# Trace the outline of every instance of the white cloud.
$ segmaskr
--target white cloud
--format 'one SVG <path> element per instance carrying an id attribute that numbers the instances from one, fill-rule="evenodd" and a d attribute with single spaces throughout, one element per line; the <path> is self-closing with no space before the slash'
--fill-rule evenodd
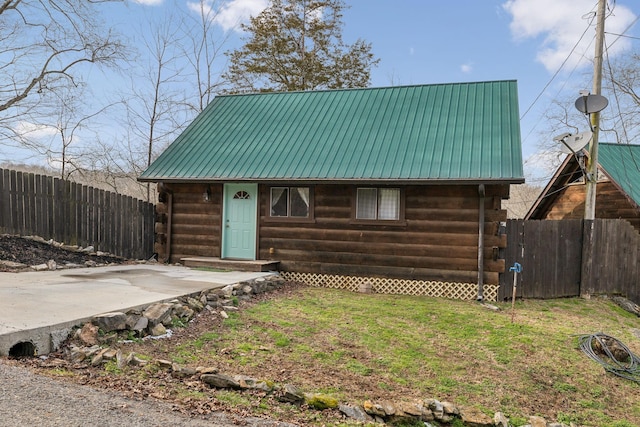
<path id="1" fill-rule="evenodd" d="M 461 71 L 466 74 L 471 73 L 473 69 L 472 64 L 472 63 L 461 64 L 460 69 Z"/>
<path id="2" fill-rule="evenodd" d="M 159 5 L 164 1 L 162 0 L 134 0 L 134 2 L 145 5 L 150 6 L 154 6 Z"/>
<path id="3" fill-rule="evenodd" d="M 225 31 L 235 31 L 239 30 L 239 25 L 244 22 L 247 22 L 251 16 L 256 16 L 268 6 L 268 0 L 231 0 L 221 3 L 218 10 L 212 9 L 218 4 L 214 1 L 205 2 L 204 7 L 204 11 L 205 15 L 212 17 L 214 23 L 218 24 Z M 190 10 L 199 13 L 201 7 L 199 2 L 188 2 L 187 4 Z M 154 1 L 152 0 L 144 0 L 147 1 Z"/>
<path id="4" fill-rule="evenodd" d="M 583 56 L 589 59 L 593 58 L 593 41 L 595 34 L 595 18 L 596 2 L 592 0 L 507 0 L 502 6 L 513 17 L 510 26 L 512 34 L 516 40 L 543 37 L 536 59 L 543 64 L 549 72 L 555 72 L 562 64 L 587 28 L 591 24 L 585 35 L 566 65 L 568 69 L 572 68 L 581 61 L 580 65 L 588 65 Z M 608 16 L 605 23 L 605 31 L 620 34 L 635 20 L 635 14 L 627 7 L 616 1 L 613 13 Z M 630 47 L 629 39 L 620 38 L 609 50 L 609 55 L 613 55 Z M 607 35 L 607 42 L 610 46 L 617 36 Z"/>
<path id="5" fill-rule="evenodd" d="M 13 126 L 16 134 L 33 139 L 39 140 L 52 137 L 57 134 L 57 130 L 55 127 L 46 125 L 40 125 L 25 121 L 21 121 Z"/>

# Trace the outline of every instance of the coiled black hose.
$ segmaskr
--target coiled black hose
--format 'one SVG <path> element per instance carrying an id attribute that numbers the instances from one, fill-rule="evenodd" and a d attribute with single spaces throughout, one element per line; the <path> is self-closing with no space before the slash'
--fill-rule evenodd
<path id="1" fill-rule="evenodd" d="M 600 332 L 594 334 L 582 335 L 578 337 L 580 348 L 587 356 L 603 366 L 605 370 L 619 376 L 636 382 L 640 382 L 640 359 L 625 345 L 617 339 Z"/>

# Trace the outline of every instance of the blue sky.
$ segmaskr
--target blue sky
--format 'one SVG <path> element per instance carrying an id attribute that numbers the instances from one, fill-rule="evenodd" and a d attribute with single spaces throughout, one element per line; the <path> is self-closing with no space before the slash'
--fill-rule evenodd
<path id="1" fill-rule="evenodd" d="M 360 38 L 372 43 L 374 52 L 381 62 L 372 71 L 372 86 L 381 86 L 513 79 L 518 80 L 523 148 L 525 173 L 535 185 L 551 172 L 539 168 L 549 165 L 548 152 L 540 150 L 539 145 L 548 124 L 542 117 L 554 99 L 567 101 L 570 106 L 579 95 L 578 89 L 591 89 L 593 46 L 597 0 L 344 0 L 350 7 L 344 12 L 344 42 L 351 43 Z M 114 4 L 105 20 L 117 30 L 128 34 L 133 41 L 140 40 L 139 31 L 149 19 L 171 12 L 176 7 L 190 9 L 190 0 L 135 0 L 124 5 Z M 631 36 L 623 38 L 611 35 L 607 39 L 610 58 L 632 50 L 640 53 L 640 39 L 640 25 L 635 21 L 640 13 L 640 3 L 636 0 L 609 0 L 611 13 L 606 22 L 606 32 Z M 215 22 L 228 39 L 225 51 L 239 45 L 242 35 L 237 24 L 246 21 L 251 14 L 257 14 L 268 4 L 268 0 L 211 0 L 209 4 L 218 11 Z M 564 65 L 556 77 L 551 79 L 565 61 Z"/>

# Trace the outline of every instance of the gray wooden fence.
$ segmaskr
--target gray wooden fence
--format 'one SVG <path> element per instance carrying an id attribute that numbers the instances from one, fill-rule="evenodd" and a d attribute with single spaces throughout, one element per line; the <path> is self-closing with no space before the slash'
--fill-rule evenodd
<path id="1" fill-rule="evenodd" d="M 154 227 L 154 205 L 150 203 L 130 197 L 47 176 L 0 169 L 0 234 L 34 235 L 71 245 L 92 246 L 97 250 L 105 252 L 130 259 L 146 259 L 153 255 Z"/>
<path id="2" fill-rule="evenodd" d="M 516 261 L 522 265 L 523 271 L 517 277 L 517 297 L 522 298 L 552 298 L 602 294 L 613 294 L 622 295 L 640 305 L 640 234 L 626 220 L 610 219 L 597 219 L 592 221 L 576 220 L 545 221 L 527 220 L 508 220 L 507 225 L 507 248 L 504 254 L 508 270 Z M 513 273 L 508 271 L 501 275 L 501 285 L 498 300 L 511 299 L 513 286 Z"/>

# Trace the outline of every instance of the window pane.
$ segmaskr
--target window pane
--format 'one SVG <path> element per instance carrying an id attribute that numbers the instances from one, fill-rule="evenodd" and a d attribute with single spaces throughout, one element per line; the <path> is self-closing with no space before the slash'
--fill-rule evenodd
<path id="1" fill-rule="evenodd" d="M 356 219 L 376 219 L 377 189 L 373 188 L 357 188 L 356 215 Z"/>
<path id="2" fill-rule="evenodd" d="M 271 189 L 271 217 L 286 217 L 288 213 L 288 188 L 283 188 L 275 187 Z"/>
<path id="3" fill-rule="evenodd" d="M 400 189 L 387 189 L 383 188 L 378 190 L 379 197 L 378 210 L 378 219 L 383 220 L 399 220 L 400 196 Z"/>
<path id="4" fill-rule="evenodd" d="M 305 218 L 309 216 L 309 188 L 307 187 L 290 188 L 291 192 L 291 216 L 294 217 L 305 217 Z"/>

